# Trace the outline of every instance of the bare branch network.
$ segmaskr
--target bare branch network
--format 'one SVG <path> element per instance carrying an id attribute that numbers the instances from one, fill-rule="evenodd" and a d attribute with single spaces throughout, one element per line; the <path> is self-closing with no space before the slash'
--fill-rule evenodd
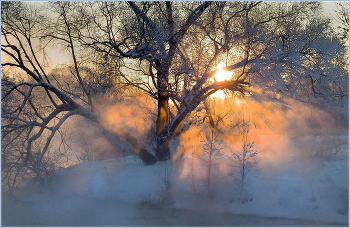
<path id="1" fill-rule="evenodd" d="M 225 91 L 233 97 L 281 101 L 288 96 L 306 102 L 311 102 L 341 108 L 348 98 L 348 70 L 346 66 L 347 50 L 344 46 L 344 37 L 334 32 L 329 20 L 321 14 L 322 6 L 320 2 L 265 2 L 261 1 L 205 2 L 103 2 L 45 2 L 37 3 L 15 2 L 2 2 L 1 46 L 2 56 L 2 162 L 8 173 L 3 176 L 12 191 L 18 177 L 32 169 L 31 175 L 40 180 L 44 179 L 42 164 L 53 140 L 67 120 L 78 115 L 101 125 L 105 130 L 129 145 L 147 166 L 171 158 L 171 144 L 192 124 L 188 118 L 191 113 L 203 108 L 210 124 L 218 132 L 230 134 L 219 127 L 223 120 L 214 121 L 209 99 L 218 91 Z M 112 123 L 100 113 L 98 98 L 103 96 L 121 100 L 136 94 L 147 94 L 155 104 L 155 148 L 149 146 L 153 142 L 147 142 Z M 51 49 L 65 52 L 67 66 L 56 67 L 50 64 L 49 55 Z M 221 70 L 232 72 L 231 78 L 220 81 L 213 76 Z M 342 13 L 339 20 L 347 21 Z"/>

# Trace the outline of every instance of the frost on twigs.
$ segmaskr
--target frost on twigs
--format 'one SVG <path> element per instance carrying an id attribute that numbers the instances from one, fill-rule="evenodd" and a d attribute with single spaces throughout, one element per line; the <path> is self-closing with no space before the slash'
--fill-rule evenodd
<path id="1" fill-rule="evenodd" d="M 244 121 L 241 127 L 241 134 L 242 138 L 241 145 L 241 149 L 238 151 L 232 151 L 228 157 L 231 161 L 231 165 L 233 169 L 232 174 L 235 183 L 237 183 L 237 188 L 234 192 L 235 195 L 231 202 L 235 201 L 235 197 L 241 197 L 242 203 L 253 200 L 251 197 L 246 196 L 245 189 L 245 184 L 250 174 L 257 170 L 257 163 L 255 157 L 259 152 L 254 148 L 255 144 L 255 141 L 248 138 L 249 134 L 252 123 L 249 119 L 249 121 Z"/>

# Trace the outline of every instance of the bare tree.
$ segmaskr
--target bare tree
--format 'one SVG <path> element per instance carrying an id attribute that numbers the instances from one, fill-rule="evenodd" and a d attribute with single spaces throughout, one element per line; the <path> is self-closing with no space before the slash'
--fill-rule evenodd
<path id="1" fill-rule="evenodd" d="M 247 175 L 256 169 L 256 164 L 255 157 L 258 153 L 256 149 L 255 151 L 254 145 L 255 147 L 255 141 L 250 139 L 250 135 L 249 134 L 252 123 L 251 121 L 244 121 L 244 122 L 241 127 L 241 131 L 242 140 L 241 145 L 242 147 L 240 151 L 231 151 L 233 152 L 231 156 L 229 156 L 229 158 L 232 162 L 232 166 L 234 169 L 233 176 L 240 182 L 241 188 L 241 192 L 245 191 L 244 190 L 244 184 L 246 180 Z"/>
<path id="2" fill-rule="evenodd" d="M 5 152 L 17 140 L 21 146 L 17 153 L 14 184 L 18 175 L 31 158 L 34 144 L 38 145 L 41 154 L 37 157 L 37 176 L 41 168 L 41 163 L 53 138 L 67 119 L 79 115 L 99 123 L 106 122 L 94 105 L 94 95 L 113 77 L 117 79 L 116 88 L 132 89 L 148 94 L 157 104 L 155 157 L 142 141 L 125 130 L 109 124 L 117 136 L 126 141 L 147 165 L 170 159 L 170 144 L 190 123 L 186 117 L 218 90 L 224 90 L 235 96 L 241 94 L 252 97 L 280 100 L 288 95 L 302 100 L 311 95 L 325 99 L 347 98 L 346 87 L 347 76 L 335 62 L 336 57 L 343 54 L 343 47 L 338 38 L 333 36 L 328 21 L 321 17 L 321 3 L 317 2 L 169 2 L 131 2 L 57 2 L 29 4 L 22 2 L 2 2 L 2 53 L 5 57 L 1 64 L 4 69 L 16 69 L 21 73 L 19 77 L 3 78 L 2 105 L 2 147 Z M 70 90 L 63 86 L 65 82 L 49 72 L 50 67 L 40 53 L 45 51 L 48 44 L 63 48 L 70 57 L 70 71 L 66 75 Z M 219 70 L 218 65 L 223 65 L 225 70 L 232 72 L 232 78 L 217 81 L 214 76 Z M 211 112 L 207 109 L 209 117 Z"/>
<path id="3" fill-rule="evenodd" d="M 214 174 L 215 169 L 217 164 L 217 160 L 219 160 L 223 158 L 223 153 L 222 155 L 221 151 L 223 148 L 224 141 L 220 138 L 221 134 L 213 128 L 211 127 L 206 127 L 205 129 L 204 127 L 204 132 L 202 135 L 203 140 L 201 141 L 202 143 L 203 152 L 200 156 L 201 160 L 205 163 L 206 174 L 206 178 L 205 182 L 209 195 L 209 196 L 212 200 L 213 197 L 212 186 L 212 182 Z"/>
<path id="4" fill-rule="evenodd" d="M 337 17 L 336 19 L 340 24 L 341 25 L 337 27 L 341 30 L 341 33 L 342 37 L 340 37 L 346 41 L 344 42 L 348 42 L 349 40 L 349 2 L 338 2 L 337 4 L 336 2 L 337 9 L 335 12 L 337 13 Z"/>
<path id="5" fill-rule="evenodd" d="M 57 4 L 61 12 L 59 20 L 65 25 L 63 33 L 66 38 L 56 37 L 67 45 L 73 61 L 73 69 L 69 78 L 68 84 L 73 82 L 80 87 L 80 90 L 68 90 L 62 85 L 66 82 L 46 72 L 44 63 L 40 61 L 36 42 L 46 36 L 42 31 L 41 22 L 50 19 L 37 8 L 28 7 L 22 2 L 2 3 L 2 36 L 4 40 L 1 50 L 9 59 L 3 62 L 2 67 L 10 67 L 22 70 L 27 75 L 20 75 L 17 79 L 2 77 L 2 152 L 3 161 L 9 162 L 8 173 L 15 173 L 11 175 L 12 182 L 9 187 L 11 192 L 20 174 L 26 173 L 30 162 L 36 159 L 36 168 L 32 171 L 38 180 L 42 179 L 42 162 L 54 137 L 67 119 L 75 115 L 79 115 L 97 122 L 106 121 L 101 119 L 98 113 L 94 111 L 91 94 L 81 76 L 81 71 L 75 53 L 75 44 L 71 32 L 71 28 L 67 18 L 67 3 Z M 153 164 L 156 160 L 139 141 L 129 134 L 121 129 L 116 129 L 122 138 L 130 143 L 146 164 Z M 11 146 L 15 144 L 20 146 L 14 154 Z M 34 148 L 40 151 L 38 155 L 34 156 Z M 41 46 L 48 45 L 40 42 L 39 51 Z"/>
<path id="6" fill-rule="evenodd" d="M 319 17 L 321 3 L 312 2 L 271 4 L 267 2 L 194 2 L 185 7 L 183 2 L 127 2 L 120 5 L 112 3 L 101 3 L 96 6 L 103 10 L 100 16 L 109 21 L 105 27 L 98 22 L 90 25 L 96 27 L 100 34 L 104 34 L 104 40 L 100 40 L 88 35 L 82 37 L 83 44 L 103 53 L 106 57 L 123 61 L 124 72 L 121 68 L 121 76 L 127 85 L 136 87 L 147 93 L 156 100 L 158 107 L 156 126 L 157 144 L 156 155 L 159 160 L 167 160 L 170 156 L 169 146 L 172 139 L 180 133 L 188 115 L 217 90 L 230 90 L 233 94 L 248 93 L 253 97 L 255 89 L 267 91 L 258 95 L 276 99 L 288 95 L 300 99 L 304 99 L 299 94 L 305 91 L 325 99 L 330 92 L 343 94 L 344 73 L 335 81 L 331 76 L 331 72 L 326 70 L 325 65 L 341 51 L 341 45 L 332 37 L 328 21 Z M 216 66 L 222 62 L 226 70 L 232 71 L 234 76 L 227 81 L 211 80 L 217 71 Z M 117 7 L 123 7 L 123 15 L 116 22 L 111 19 L 121 10 Z M 112 25 L 117 23 L 123 24 L 119 33 Z M 144 77 L 130 77 L 130 69 Z M 138 60 L 140 64 L 129 66 L 131 60 Z M 94 12 L 92 21 L 97 21 L 98 14 Z M 329 65 L 327 69 L 332 70 L 334 66 Z M 322 92 L 327 87 L 326 92 Z"/>

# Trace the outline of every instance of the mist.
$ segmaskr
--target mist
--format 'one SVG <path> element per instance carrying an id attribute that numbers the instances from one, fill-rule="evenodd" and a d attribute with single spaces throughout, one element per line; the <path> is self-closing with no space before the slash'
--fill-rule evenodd
<path id="1" fill-rule="evenodd" d="M 250 2 L 246 1 L 160 2 L 107 1 L 69 2 L 64 1 L 44 2 L 6 1 L 1 4 L 1 34 L 3 43 L 1 49 L 1 77 L 2 105 L 1 110 L 2 226 L 299 226 L 348 226 L 348 173 L 349 118 L 348 107 L 349 48 L 348 3 L 334 2 L 336 18 L 331 18 L 324 10 L 322 2 L 312 1 Z"/>
<path id="2" fill-rule="evenodd" d="M 348 222 L 348 152 L 347 118 L 292 100 L 283 105 L 278 105 L 271 103 L 260 104 L 252 100 L 246 100 L 235 107 L 236 113 L 248 123 L 245 134 L 236 135 L 222 134 L 212 130 L 207 123 L 191 126 L 172 142 L 172 161 L 160 162 L 152 166 L 144 166 L 135 154 L 131 154 L 129 145 L 106 133 L 106 129 L 117 135 L 118 131 L 113 132 L 116 125 L 136 137 L 145 144 L 152 144 L 152 113 L 142 98 L 131 101 L 104 102 L 100 109 L 105 121 L 100 125 L 79 118 L 73 119 L 64 126 L 71 136 L 69 162 L 65 162 L 42 184 L 29 184 L 22 189 L 22 198 L 11 200 L 4 192 L 2 206 L 2 226 L 137 226 L 224 225 L 234 226 L 238 224 L 255 226 L 260 225 L 342 225 Z M 244 144 L 250 145 L 252 150 L 247 153 L 243 176 L 240 157 L 244 151 Z M 212 143 L 211 151 L 207 150 L 208 140 Z M 216 110 L 222 110 L 218 101 Z"/>

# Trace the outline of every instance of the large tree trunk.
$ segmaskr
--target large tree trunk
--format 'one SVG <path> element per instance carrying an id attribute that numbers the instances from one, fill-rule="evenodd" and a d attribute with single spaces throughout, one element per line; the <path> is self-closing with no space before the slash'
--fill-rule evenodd
<path id="1" fill-rule="evenodd" d="M 156 154 L 157 158 L 161 161 L 169 160 L 170 158 L 170 147 L 171 137 L 161 138 L 160 136 L 157 140 L 157 147 Z"/>
<path id="2" fill-rule="evenodd" d="M 170 159 L 169 140 L 165 140 L 164 137 L 161 137 L 161 133 L 165 128 L 169 122 L 169 108 L 168 104 L 169 98 L 166 91 L 168 88 L 168 69 L 158 70 L 158 75 L 157 82 L 159 87 L 158 90 L 158 109 L 156 125 L 156 130 L 157 144 L 156 155 L 158 159 L 162 161 Z"/>
<path id="3" fill-rule="evenodd" d="M 164 137 L 160 136 L 161 133 L 167 125 L 169 121 L 168 120 L 169 116 L 168 101 L 169 98 L 164 96 L 159 96 L 158 105 L 158 113 L 156 125 L 157 146 L 156 155 L 158 159 L 162 161 L 170 159 L 169 140 L 165 140 Z"/>
<path id="4" fill-rule="evenodd" d="M 159 136 L 159 135 L 164 129 L 168 123 L 169 114 L 168 103 L 168 97 L 163 95 L 164 94 L 159 93 L 158 102 L 158 109 L 156 125 L 156 135 Z"/>

